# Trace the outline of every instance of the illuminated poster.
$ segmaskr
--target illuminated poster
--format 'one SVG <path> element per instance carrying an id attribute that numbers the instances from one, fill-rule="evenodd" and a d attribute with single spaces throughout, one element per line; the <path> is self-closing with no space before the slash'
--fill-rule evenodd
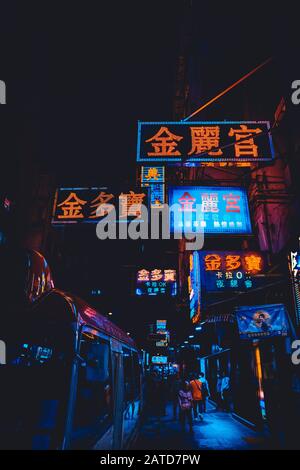
<path id="1" fill-rule="evenodd" d="M 199 255 L 198 251 L 194 251 L 190 256 L 189 261 L 189 269 L 188 286 L 190 306 L 190 318 L 194 324 L 199 322 L 201 317 L 201 285 Z"/>
<path id="2" fill-rule="evenodd" d="M 137 282 L 136 291 L 136 295 L 140 296 L 142 295 L 155 296 L 159 295 L 168 296 L 177 296 L 177 289 L 176 270 L 172 269 L 154 269 L 150 270 L 146 269 L 142 269 L 137 272 L 136 284 Z"/>
<path id="3" fill-rule="evenodd" d="M 52 224 L 57 224 L 62 225 L 67 224 L 90 223 L 97 223 L 109 214 L 114 209 L 116 210 L 117 222 L 133 221 L 134 220 L 141 221 L 141 208 L 142 204 L 147 206 L 148 202 L 148 190 L 140 190 L 131 189 L 121 192 L 112 191 L 105 187 L 91 188 L 59 188 L 56 192 L 53 210 Z"/>
<path id="4" fill-rule="evenodd" d="M 170 215 L 170 225 L 172 233 L 194 232 L 203 230 L 204 234 L 239 234 L 244 235 L 252 233 L 249 209 L 246 189 L 233 187 L 211 187 L 189 186 L 169 187 L 169 206 L 176 205 Z"/>
<path id="5" fill-rule="evenodd" d="M 167 322 L 166 320 L 157 320 L 156 323 L 156 329 L 159 330 L 166 330 L 166 326 Z"/>
<path id="6" fill-rule="evenodd" d="M 298 251 L 295 251 L 290 253 L 290 266 L 294 296 L 295 307 L 296 313 L 296 324 L 299 325 L 300 323 L 300 255 Z"/>
<path id="7" fill-rule="evenodd" d="M 285 306 L 282 304 L 268 304 L 270 305 L 252 306 L 245 306 L 237 307 L 236 310 L 237 321 L 241 339 L 256 339 L 277 336 L 288 336 L 288 325 L 286 315 Z"/>
<path id="8" fill-rule="evenodd" d="M 201 279 L 203 287 L 206 292 L 243 291 L 247 291 L 259 286 L 265 282 L 265 278 L 260 276 L 265 272 L 265 260 L 263 255 L 257 252 L 241 251 L 220 252 L 218 251 L 199 251 L 201 263 Z"/>
<path id="9" fill-rule="evenodd" d="M 154 162 L 180 163 L 187 164 L 196 163 L 209 166 L 217 163 L 221 166 L 232 165 L 246 167 L 261 161 L 268 161 L 274 159 L 274 152 L 269 121 L 243 121 L 199 122 L 183 121 L 181 122 L 138 122 L 137 162 Z"/>

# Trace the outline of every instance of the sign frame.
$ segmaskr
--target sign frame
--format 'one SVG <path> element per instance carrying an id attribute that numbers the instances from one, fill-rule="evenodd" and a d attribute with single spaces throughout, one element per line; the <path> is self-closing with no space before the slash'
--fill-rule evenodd
<path id="1" fill-rule="evenodd" d="M 216 192 L 227 191 L 231 194 L 231 191 L 238 191 L 241 193 L 245 207 L 245 224 L 246 226 L 244 230 L 234 230 L 218 231 L 202 228 L 204 236 L 253 236 L 253 227 L 249 205 L 248 196 L 246 188 L 239 187 L 225 186 L 205 186 L 195 185 L 181 186 L 176 185 L 172 186 L 169 186 L 168 193 L 168 202 L 171 207 L 177 201 L 171 200 L 171 193 L 177 190 L 181 189 L 183 193 L 191 191 L 199 190 Z M 175 231 L 174 225 L 174 221 L 171 217 L 170 221 L 170 225 L 171 233 L 180 233 L 179 226 Z M 191 233 L 197 233 L 197 230 L 191 230 L 190 234 Z M 187 232 L 186 228 L 184 232 Z"/>
<path id="2" fill-rule="evenodd" d="M 203 162 L 231 162 L 235 163 L 242 162 L 256 163 L 261 162 L 270 162 L 274 161 L 275 153 L 271 132 L 271 128 L 270 121 L 266 120 L 261 120 L 257 121 L 156 121 L 158 122 L 150 121 L 138 121 L 137 144 L 137 164 L 153 163 L 155 162 L 160 163 L 177 164 L 181 163 L 186 164 L 195 164 Z M 219 126 L 244 125 L 262 125 L 267 128 L 268 140 L 270 151 L 270 155 L 267 157 L 238 157 L 210 156 L 196 157 L 186 155 L 166 157 L 168 156 L 145 156 L 142 151 L 142 128 L 146 126 L 158 126 L 162 127 L 167 126 L 187 126 L 191 127 L 196 126 Z M 221 143 L 219 147 L 227 147 Z M 265 135 L 264 131 L 261 135 Z M 234 141 L 231 143 L 234 145 Z"/>

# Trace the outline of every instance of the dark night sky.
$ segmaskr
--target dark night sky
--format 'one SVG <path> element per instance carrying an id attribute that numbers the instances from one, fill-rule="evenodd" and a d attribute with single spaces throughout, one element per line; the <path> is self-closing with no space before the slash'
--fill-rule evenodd
<path id="1" fill-rule="evenodd" d="M 133 2 L 134 9 L 130 9 L 127 2 L 114 2 L 110 6 L 105 2 L 85 4 L 80 6 L 74 1 L 67 6 L 61 2 L 57 8 L 53 4 L 47 8 L 44 3 L 34 10 L 23 6 L 16 9 L 6 5 L 11 20 L 3 35 L 6 39 L 3 47 L 7 66 L 4 75 L 11 86 L 8 97 L 10 104 L 30 111 L 37 121 L 40 159 L 46 169 L 54 165 L 59 167 L 57 175 L 63 184 L 69 181 L 78 184 L 78 178 L 92 179 L 94 184 L 107 184 L 116 179 L 134 178 L 134 167 L 136 134 L 136 123 L 138 119 L 155 119 L 159 116 L 171 118 L 178 31 L 178 10 L 168 12 L 167 8 L 158 2 L 151 2 L 151 8 L 145 8 L 144 2 Z M 132 167 L 124 177 L 129 162 Z M 165 2 L 170 6 L 172 2 Z"/>
<path id="2" fill-rule="evenodd" d="M 6 2 L 1 5 L 0 28 L 0 78 L 7 81 L 8 112 L 21 117 L 9 129 L 6 148 L 7 159 L 17 147 L 20 158 L 33 148 L 37 162 L 43 172 L 53 171 L 58 185 L 108 185 L 135 180 L 136 120 L 170 120 L 172 116 L 176 63 L 178 57 L 180 32 L 185 22 L 185 6 L 192 2 L 184 0 L 145 0 L 125 2 Z M 300 42 L 292 39 L 296 31 L 297 16 L 290 11 L 285 12 L 283 4 L 279 13 L 267 6 L 264 11 L 253 4 L 241 3 L 239 9 L 227 2 L 217 4 L 193 0 L 195 9 L 186 29 L 194 59 L 197 63 L 192 79 L 199 87 L 199 96 L 193 97 L 197 105 L 213 96 L 271 55 L 282 58 L 291 58 L 290 63 L 295 63 L 299 55 L 291 52 Z M 270 83 L 270 75 L 260 75 L 252 79 L 253 90 L 250 99 L 258 110 L 261 103 L 274 99 L 272 92 L 277 79 L 280 88 L 281 72 L 275 81 L 276 61 L 273 65 L 274 82 Z M 222 119 L 234 117 L 222 114 L 225 105 L 228 113 L 234 113 L 234 108 L 239 105 L 239 95 L 234 93 L 213 107 Z M 289 70 L 281 70 L 283 78 Z"/>
<path id="3" fill-rule="evenodd" d="M 31 113 L 34 125 L 32 138 L 36 140 L 38 160 L 44 170 L 55 169 L 60 184 L 78 183 L 107 184 L 134 178 L 134 169 L 137 120 L 160 120 L 172 118 L 175 71 L 180 29 L 184 23 L 185 7 L 191 2 L 183 0 L 152 1 L 138 2 L 89 2 L 84 4 L 73 2 L 8 2 L 1 6 L 1 72 L 8 85 L 8 101 L 16 109 Z M 220 5 L 207 6 L 207 2 L 193 1 L 195 8 L 188 30 L 192 38 L 192 49 L 199 62 L 195 80 L 203 80 L 199 98 L 204 100 L 225 87 L 270 55 L 279 42 L 282 46 L 293 30 L 286 22 L 284 10 L 277 14 L 274 9 L 265 11 L 247 8 L 247 12 Z"/>
<path id="4" fill-rule="evenodd" d="M 195 9 L 187 29 L 192 38 L 192 50 L 195 57 L 200 57 L 195 79 L 203 81 L 199 99 L 209 98 L 273 53 L 279 43 L 283 49 L 288 38 L 293 32 L 293 27 L 286 21 L 284 9 L 277 13 L 274 9 L 249 7 L 244 11 L 220 3 L 209 6 L 201 0 L 190 2 L 186 0 L 153 0 L 140 2 L 88 2 L 84 4 L 75 2 L 7 2 L 1 6 L 0 30 L 1 64 L 2 78 L 7 79 L 9 104 L 16 109 L 31 113 L 34 124 L 32 139 L 36 141 L 39 162 L 44 170 L 54 169 L 61 184 L 81 183 L 104 184 L 134 178 L 134 168 L 137 120 L 162 120 L 172 118 L 175 72 L 180 29 L 184 23 L 186 5 L 193 3 Z M 292 13 L 288 12 L 290 22 Z"/>

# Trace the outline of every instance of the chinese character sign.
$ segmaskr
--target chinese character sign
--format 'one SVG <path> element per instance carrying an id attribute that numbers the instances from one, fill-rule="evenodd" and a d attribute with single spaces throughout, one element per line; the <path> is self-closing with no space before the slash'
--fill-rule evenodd
<path id="1" fill-rule="evenodd" d="M 149 192 L 151 208 L 163 208 L 165 201 L 165 168 L 162 166 L 141 166 L 141 187 L 149 187 Z"/>
<path id="2" fill-rule="evenodd" d="M 238 166 L 250 166 L 251 162 L 267 161 L 274 159 L 274 152 L 269 121 L 199 122 L 182 121 L 184 122 L 138 122 L 137 162 L 165 162 L 172 163 L 180 162 L 185 163 L 197 162 L 207 166 L 211 166 L 217 163 L 221 166 L 233 165 Z M 149 178 L 155 178 L 155 167 L 149 167 Z"/>
<path id="3" fill-rule="evenodd" d="M 112 191 L 105 187 L 98 188 L 61 188 L 56 191 L 53 212 L 52 224 L 96 223 L 115 209 L 118 221 L 123 221 L 136 219 L 141 221 L 141 204 L 148 205 L 148 190 L 131 190 L 124 192 L 116 191 Z"/>
<path id="4" fill-rule="evenodd" d="M 165 181 L 165 168 L 162 166 L 142 166 L 141 171 L 141 182 L 146 184 L 155 183 L 164 183 Z"/>
<path id="5" fill-rule="evenodd" d="M 170 221 L 171 231 L 174 233 L 186 232 L 190 230 L 192 232 L 203 230 L 204 234 L 252 234 L 247 195 L 244 189 L 240 188 L 208 187 L 184 187 L 169 187 L 169 205 L 174 208 L 170 215 Z"/>
<path id="6" fill-rule="evenodd" d="M 166 320 L 157 320 L 156 323 L 156 327 L 157 331 L 160 330 L 166 330 L 166 326 L 167 322 Z"/>
<path id="7" fill-rule="evenodd" d="M 159 295 L 176 296 L 177 292 L 177 287 L 176 270 L 172 269 L 154 269 L 150 270 L 146 269 L 140 269 L 137 273 L 136 283 L 137 281 L 136 294 L 137 296 L 146 295 L 155 296 Z"/>
<path id="8" fill-rule="evenodd" d="M 205 251 L 200 251 L 199 254 L 201 262 L 201 279 L 203 287 L 207 293 L 212 292 L 237 291 L 247 291 L 259 286 L 265 281 L 261 275 L 265 273 L 265 259 L 263 255 L 257 252 L 239 251 L 235 252 Z"/>
<path id="9" fill-rule="evenodd" d="M 241 339 L 261 339 L 276 336 L 288 336 L 288 325 L 285 307 L 283 304 L 268 304 L 270 305 L 252 306 L 242 306 L 236 308 L 236 315 Z"/>
<path id="10" fill-rule="evenodd" d="M 152 360 L 151 360 L 153 364 L 161 364 L 166 365 L 168 362 L 168 357 L 166 356 L 152 356 Z"/>
<path id="11" fill-rule="evenodd" d="M 190 318 L 193 323 L 198 323 L 201 318 L 201 276 L 200 267 L 199 252 L 195 251 L 190 255 L 189 262 L 189 269 L 188 286 L 190 305 Z"/>

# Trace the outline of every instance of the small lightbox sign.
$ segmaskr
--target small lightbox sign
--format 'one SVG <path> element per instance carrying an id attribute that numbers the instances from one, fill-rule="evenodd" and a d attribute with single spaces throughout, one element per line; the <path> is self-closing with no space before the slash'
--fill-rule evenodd
<path id="1" fill-rule="evenodd" d="M 152 364 L 155 364 L 160 365 L 158 364 L 166 365 L 168 363 L 168 359 L 167 356 L 152 356 Z"/>
<path id="2" fill-rule="evenodd" d="M 136 283 L 136 295 L 139 296 L 145 295 L 152 296 L 162 295 L 171 296 L 177 296 L 177 287 L 176 270 L 172 269 L 154 269 L 150 270 L 146 269 L 141 269 L 137 272 Z"/>

